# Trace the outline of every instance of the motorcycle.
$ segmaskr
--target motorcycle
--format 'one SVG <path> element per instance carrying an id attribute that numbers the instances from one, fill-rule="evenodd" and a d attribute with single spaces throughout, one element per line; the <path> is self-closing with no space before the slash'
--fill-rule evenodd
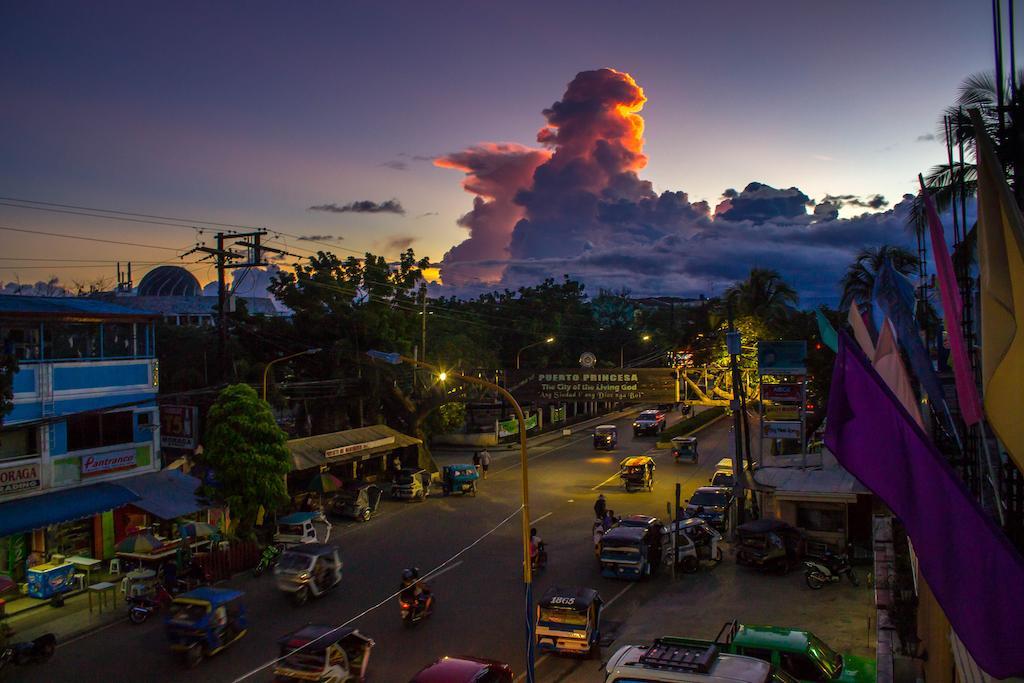
<path id="1" fill-rule="evenodd" d="M 150 615 L 165 608 L 173 601 L 173 597 L 163 584 L 157 583 L 150 594 L 129 597 L 129 618 L 132 623 L 137 625 L 145 622 Z"/>
<path id="2" fill-rule="evenodd" d="M 431 592 L 427 587 L 423 586 L 422 591 L 420 595 L 409 600 L 404 597 L 400 597 L 401 615 L 403 622 L 406 626 L 410 627 L 429 616 L 433 610 L 435 600 Z"/>
<path id="3" fill-rule="evenodd" d="M 536 572 L 546 569 L 548 559 L 548 555 L 546 549 L 546 544 L 541 540 L 537 545 L 537 552 L 531 559 L 531 571 Z"/>
<path id="4" fill-rule="evenodd" d="M 264 548 L 258 562 L 252 571 L 253 577 L 259 577 L 269 568 L 275 567 L 283 551 L 282 544 L 270 544 Z"/>
<path id="5" fill-rule="evenodd" d="M 816 590 L 821 588 L 827 583 L 838 582 L 845 573 L 852 585 L 858 586 L 859 582 L 850 565 L 848 554 L 835 555 L 827 551 L 822 561 L 804 560 L 805 570 L 805 581 L 809 587 Z"/>
<path id="6" fill-rule="evenodd" d="M 29 642 L 22 642 L 12 643 L 0 649 L 0 671 L 9 663 L 17 665 L 25 665 L 45 662 L 51 658 L 56 648 L 56 638 L 54 634 L 45 634 Z"/>

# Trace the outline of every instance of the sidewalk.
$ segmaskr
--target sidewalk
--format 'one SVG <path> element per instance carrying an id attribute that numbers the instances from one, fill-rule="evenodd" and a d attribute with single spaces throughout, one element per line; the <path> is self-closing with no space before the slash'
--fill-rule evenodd
<path id="1" fill-rule="evenodd" d="M 53 607 L 48 604 L 17 612 L 7 617 L 6 622 L 14 631 L 13 641 L 26 641 L 47 633 L 52 633 L 56 636 L 58 645 L 88 631 L 92 631 L 127 618 L 127 608 L 117 586 L 116 590 L 116 606 L 112 605 L 110 594 L 106 595 L 106 606 L 101 613 L 99 609 L 99 596 L 94 595 L 92 601 L 93 611 L 89 611 L 89 595 L 85 591 L 66 597 L 63 607 Z"/>

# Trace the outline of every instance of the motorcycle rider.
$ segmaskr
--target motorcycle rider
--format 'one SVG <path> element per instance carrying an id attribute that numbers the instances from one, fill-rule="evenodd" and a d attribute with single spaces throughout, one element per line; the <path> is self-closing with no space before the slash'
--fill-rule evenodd
<path id="1" fill-rule="evenodd" d="M 414 567 L 403 569 L 401 588 L 400 600 L 411 604 L 414 613 L 421 609 L 425 596 L 428 591 L 419 578 L 419 569 Z"/>
<path id="2" fill-rule="evenodd" d="M 542 540 L 538 533 L 536 528 L 531 528 L 530 533 L 530 555 L 532 567 L 536 569 L 542 561 L 542 556 L 544 545 Z"/>

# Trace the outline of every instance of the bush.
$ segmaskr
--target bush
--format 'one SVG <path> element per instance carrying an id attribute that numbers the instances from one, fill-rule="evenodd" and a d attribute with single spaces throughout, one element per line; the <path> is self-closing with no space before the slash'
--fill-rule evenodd
<path id="1" fill-rule="evenodd" d="M 683 420 L 664 431 L 660 437 L 659 441 L 668 441 L 673 437 L 683 435 L 717 418 L 725 413 L 725 407 L 721 406 L 714 406 L 687 419 Z"/>

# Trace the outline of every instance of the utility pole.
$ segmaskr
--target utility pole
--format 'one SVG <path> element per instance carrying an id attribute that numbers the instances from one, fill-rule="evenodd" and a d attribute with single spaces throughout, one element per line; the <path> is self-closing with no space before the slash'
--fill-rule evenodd
<path id="1" fill-rule="evenodd" d="M 426 361 L 426 340 L 427 318 L 427 294 L 425 285 L 421 285 L 420 291 L 422 302 L 422 307 L 421 314 L 422 318 L 421 325 L 421 354 L 420 358 L 424 361 Z"/>
<path id="2" fill-rule="evenodd" d="M 218 376 L 223 382 L 227 377 L 227 298 L 229 294 L 226 283 L 226 270 L 231 268 L 266 266 L 270 264 L 264 259 L 264 252 L 297 257 L 298 255 L 262 245 L 261 238 L 267 234 L 267 230 L 257 230 L 243 233 L 229 232 L 220 232 L 215 235 L 216 249 L 199 244 L 181 256 L 183 258 L 188 255 L 199 252 L 207 254 L 202 260 L 215 259 L 218 276 Z M 233 246 L 245 247 L 248 252 L 243 262 L 237 261 L 244 258 L 242 254 L 225 247 L 226 241 L 231 241 Z M 252 238 L 251 242 L 246 239 Z"/>
<path id="3" fill-rule="evenodd" d="M 729 405 L 734 412 L 734 448 L 733 461 L 734 481 L 733 486 L 736 509 L 735 520 L 731 526 L 734 530 L 736 523 L 742 524 L 745 520 L 745 497 L 743 471 L 743 435 L 741 389 L 741 381 L 737 359 L 742 350 L 740 334 L 735 330 L 732 305 L 732 301 L 727 301 L 728 324 L 727 347 L 730 357 L 730 364 L 733 389 L 733 398 Z"/>

